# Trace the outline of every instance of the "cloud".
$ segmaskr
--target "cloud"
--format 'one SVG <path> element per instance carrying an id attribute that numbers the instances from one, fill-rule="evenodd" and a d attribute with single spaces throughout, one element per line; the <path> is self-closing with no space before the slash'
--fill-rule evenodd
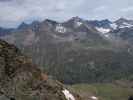
<path id="1" fill-rule="evenodd" d="M 0 2 L 8 2 L 13 0 L 0 0 Z"/>
<path id="2" fill-rule="evenodd" d="M 104 11 L 109 7 L 105 6 L 100 6 L 96 8 L 94 8 L 94 12 Z"/>
<path id="3" fill-rule="evenodd" d="M 133 6 L 132 6 L 130 7 L 129 7 L 121 9 L 122 12 L 128 12 L 133 11 Z"/>
<path id="4" fill-rule="evenodd" d="M 133 4 L 133 0 L 91 0 L 0 0 L 0 26 L 7 27 L 15 27 L 19 24 L 24 21 L 26 22 L 30 22 L 34 20 L 43 20 L 47 18 L 59 21 L 63 21 L 69 19 L 70 17 L 77 16 L 88 19 L 103 19 L 105 18 L 114 19 L 118 18 L 122 16 L 128 17 L 129 14 L 131 18 L 131 13 Z"/>

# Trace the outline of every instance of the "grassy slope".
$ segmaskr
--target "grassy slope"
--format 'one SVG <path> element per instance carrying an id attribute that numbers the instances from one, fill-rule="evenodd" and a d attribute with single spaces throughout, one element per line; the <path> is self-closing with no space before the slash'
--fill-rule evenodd
<path id="1" fill-rule="evenodd" d="M 88 100 L 89 97 L 95 95 L 93 96 L 97 96 L 100 100 L 128 100 L 128 97 L 132 95 L 133 95 L 133 89 L 129 88 L 126 88 L 114 85 L 115 84 L 89 84 L 91 85 L 87 84 L 79 84 L 77 85 L 72 85 L 70 88 L 73 90 L 71 91 L 75 91 L 79 94 L 85 99 L 83 100 Z"/>

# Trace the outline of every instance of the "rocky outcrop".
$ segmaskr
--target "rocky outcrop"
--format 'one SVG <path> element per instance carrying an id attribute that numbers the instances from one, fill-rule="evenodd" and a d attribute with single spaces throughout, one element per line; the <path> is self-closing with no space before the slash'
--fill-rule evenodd
<path id="1" fill-rule="evenodd" d="M 48 79 L 48 76 L 34 65 L 32 63 L 31 59 L 22 55 L 20 51 L 14 46 L 7 43 L 1 40 L 0 41 L 0 100 L 68 100 L 79 100 L 71 94 L 72 98 L 71 97 L 68 99 L 66 94 L 64 92 L 65 88 L 64 87 L 60 82 L 52 80 L 53 79 Z"/>

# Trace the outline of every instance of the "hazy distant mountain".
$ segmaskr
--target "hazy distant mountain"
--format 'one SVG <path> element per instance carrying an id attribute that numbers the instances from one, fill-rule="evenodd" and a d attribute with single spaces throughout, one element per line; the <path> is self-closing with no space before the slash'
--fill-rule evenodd
<path id="1" fill-rule="evenodd" d="M 119 79 L 123 78 L 128 79 L 132 76 L 133 70 L 133 56 L 132 47 L 128 41 L 128 39 L 124 39 L 115 32 L 120 29 L 131 28 L 131 22 L 130 25 L 125 25 L 125 27 L 121 27 L 120 23 L 123 21 L 119 21 L 112 22 L 108 20 L 97 21 L 89 21 L 82 19 L 78 17 L 74 17 L 69 20 L 65 22 L 61 23 L 54 21 L 48 19 L 42 22 L 35 21 L 30 24 L 23 23 L 16 29 L 15 29 L 8 35 L 1 37 L 7 41 L 14 44 L 23 50 L 23 52 L 32 57 L 34 63 L 38 64 L 40 66 L 44 66 L 45 69 L 51 74 L 61 81 L 66 83 L 98 82 L 110 81 Z"/>
<path id="2" fill-rule="evenodd" d="M 13 29 L 7 29 L 0 27 L 0 36 L 4 36 L 10 34 L 11 33 Z"/>

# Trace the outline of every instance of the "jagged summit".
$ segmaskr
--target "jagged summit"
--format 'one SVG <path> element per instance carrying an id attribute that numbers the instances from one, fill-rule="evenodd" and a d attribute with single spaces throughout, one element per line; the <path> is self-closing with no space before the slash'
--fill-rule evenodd
<path id="1" fill-rule="evenodd" d="M 120 26 L 121 25 L 126 24 L 124 25 L 133 24 L 133 20 L 128 19 L 124 18 L 120 18 L 114 22 L 116 23 L 116 24 Z"/>
<path id="2" fill-rule="evenodd" d="M 56 24 L 59 23 L 53 20 L 47 19 L 43 22 L 48 22 L 51 23 Z"/>
<path id="3" fill-rule="evenodd" d="M 117 20 L 114 22 L 118 22 L 129 21 L 128 19 L 122 17 Z"/>
<path id="4" fill-rule="evenodd" d="M 28 27 L 28 24 L 24 22 L 22 22 L 18 27 L 18 29 L 23 29 Z"/>
<path id="5" fill-rule="evenodd" d="M 77 21 L 82 20 L 84 20 L 78 16 L 74 16 L 76 17 L 73 17 L 69 20 L 77 20 L 75 21 L 79 20 Z"/>

